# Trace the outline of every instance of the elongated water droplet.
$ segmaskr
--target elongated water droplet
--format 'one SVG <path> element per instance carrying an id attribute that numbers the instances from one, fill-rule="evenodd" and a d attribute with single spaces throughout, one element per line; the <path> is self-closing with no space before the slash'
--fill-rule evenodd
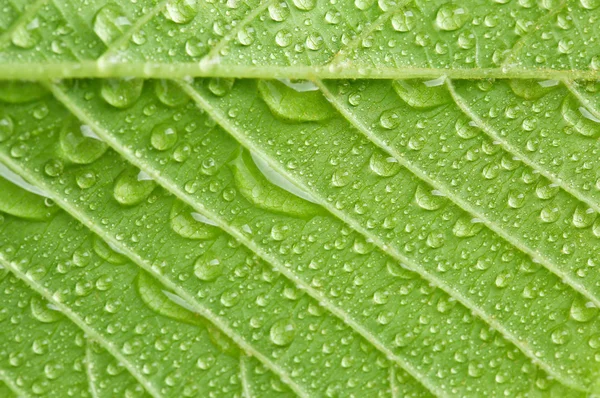
<path id="1" fill-rule="evenodd" d="M 38 321 L 45 323 L 51 323 L 56 322 L 63 318 L 62 313 L 58 309 L 54 308 L 46 301 L 42 299 L 34 296 L 31 300 L 30 306 L 32 314 Z"/>
<path id="2" fill-rule="evenodd" d="M 273 114 L 283 119 L 297 121 L 319 121 L 329 119 L 335 115 L 334 109 L 319 91 L 304 91 L 300 92 L 276 80 L 261 80 L 258 84 L 258 88 L 261 96 Z"/>
<path id="3" fill-rule="evenodd" d="M 409 105 L 416 108 L 428 108 L 437 106 L 448 103 L 452 100 L 448 91 L 445 85 L 428 86 L 421 80 L 411 79 L 413 80 L 396 80 L 393 82 L 393 86 L 397 94 Z"/>
<path id="4" fill-rule="evenodd" d="M 464 7 L 457 5 L 449 3 L 450 4 L 445 4 L 439 8 L 436 17 L 436 25 L 442 30 L 448 31 L 452 31 L 456 30 L 460 28 L 468 21 L 470 17 L 467 11 Z"/>
<path id="5" fill-rule="evenodd" d="M 430 188 L 422 185 L 419 185 L 416 190 L 415 195 L 415 200 L 418 205 L 422 208 L 426 210 L 436 210 L 442 207 L 442 205 L 446 202 L 445 198 L 440 195 L 436 195 L 434 191 Z"/>
<path id="6" fill-rule="evenodd" d="M 594 116 L 588 109 L 581 105 L 579 103 L 573 96 L 567 96 L 564 101 L 561 109 L 563 117 L 568 124 L 572 126 L 580 134 L 587 137 L 598 137 L 600 134 L 600 119 Z"/>
<path id="7" fill-rule="evenodd" d="M 166 105 L 170 107 L 180 107 L 188 103 L 190 99 L 188 95 L 175 83 L 169 80 L 162 79 L 155 81 L 155 91 L 156 95 L 161 102 Z"/>

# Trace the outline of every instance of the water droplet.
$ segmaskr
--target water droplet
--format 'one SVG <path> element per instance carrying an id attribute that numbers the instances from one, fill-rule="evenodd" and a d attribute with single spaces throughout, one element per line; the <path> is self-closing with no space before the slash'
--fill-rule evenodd
<path id="1" fill-rule="evenodd" d="M 564 101 L 561 110 L 564 120 L 570 125 L 580 134 L 587 137 L 597 137 L 600 133 L 600 119 L 595 116 L 586 108 L 580 105 L 576 99 L 571 96 L 567 96 Z"/>
<path id="2" fill-rule="evenodd" d="M 372 154 L 369 165 L 371 170 L 376 174 L 383 177 L 390 177 L 395 175 L 399 172 L 401 167 L 396 158 L 390 156 L 382 152 L 377 151 Z"/>
<path id="3" fill-rule="evenodd" d="M 198 13 L 198 9 L 197 0 L 168 0 L 165 8 L 163 11 L 163 15 L 168 19 L 178 24 L 185 24 L 191 22 L 195 17 Z"/>
<path id="4" fill-rule="evenodd" d="M 597 217 L 597 213 L 591 208 L 587 206 L 583 205 L 578 205 L 574 212 L 572 221 L 574 226 L 577 228 L 586 228 L 592 225 Z"/>
<path id="5" fill-rule="evenodd" d="M 76 181 L 78 186 L 82 189 L 88 189 L 95 185 L 97 181 L 97 179 L 96 174 L 90 171 L 84 171 L 86 170 L 79 172 L 76 177 Z"/>
<path id="6" fill-rule="evenodd" d="M 56 308 L 43 299 L 36 297 L 32 297 L 30 305 L 31 311 L 34 318 L 43 323 L 51 323 L 56 322 L 63 318 L 62 313 Z"/>
<path id="7" fill-rule="evenodd" d="M 549 81 L 542 81 L 527 79 L 510 79 L 509 84 L 513 92 L 517 95 L 525 99 L 530 100 L 534 100 L 540 98 L 549 92 L 552 91 L 555 86 L 550 84 Z"/>
<path id="8" fill-rule="evenodd" d="M 51 159 L 45 164 L 44 169 L 45 174 L 49 176 L 50 177 L 57 177 L 61 175 L 63 173 L 64 167 L 63 163 L 60 161 L 55 159 Z"/>
<path id="9" fill-rule="evenodd" d="M 188 103 L 190 99 L 188 95 L 175 83 L 173 81 L 161 79 L 155 81 L 155 92 L 159 100 L 164 104 L 170 107 L 179 107 L 183 106 Z"/>
<path id="10" fill-rule="evenodd" d="M 293 36 L 289 31 L 285 29 L 281 29 L 276 33 L 275 37 L 275 41 L 278 46 L 284 48 L 288 46 L 292 43 L 293 37 Z"/>
<path id="11" fill-rule="evenodd" d="M 457 133 L 461 138 L 466 139 L 470 139 L 475 137 L 480 134 L 480 130 L 474 121 L 470 120 L 466 118 L 458 118 L 455 124 L 455 128 Z"/>
<path id="12" fill-rule="evenodd" d="M 560 208 L 556 206 L 551 205 L 543 208 L 540 212 L 540 218 L 543 222 L 547 223 L 551 223 L 557 221 L 560 216 Z"/>
<path id="13" fill-rule="evenodd" d="M 391 109 L 383 112 L 380 116 L 379 122 L 381 126 L 386 129 L 390 130 L 394 129 L 398 127 L 402 119 L 400 116 L 402 112 L 400 109 Z"/>
<path id="14" fill-rule="evenodd" d="M 209 89 L 215 96 L 222 97 L 229 93 L 233 87 L 235 79 L 227 78 L 212 78 L 209 80 L 208 87 Z"/>
<path id="15" fill-rule="evenodd" d="M 144 81 L 140 79 L 102 79 L 101 94 L 106 102 L 113 106 L 121 109 L 130 107 L 138 100 L 141 95 Z"/>
<path id="16" fill-rule="evenodd" d="M 540 199 L 545 200 L 550 199 L 558 194 L 560 189 L 558 185 L 549 181 L 545 179 L 541 179 L 537 184 L 536 189 L 536 194 Z"/>
<path id="17" fill-rule="evenodd" d="M 180 200 L 175 200 L 171 209 L 170 216 L 170 223 L 171 227 L 176 233 L 185 238 L 199 240 L 213 238 L 218 233 L 218 229 L 214 228 L 215 223 L 195 211 Z"/>
<path id="18" fill-rule="evenodd" d="M 598 313 L 598 308 L 594 304 L 583 297 L 579 297 L 573 301 L 572 305 L 570 309 L 570 315 L 575 321 L 584 323 L 589 321 L 597 317 Z"/>
<path id="19" fill-rule="evenodd" d="M 201 280 L 206 281 L 210 281 L 214 280 L 222 274 L 222 268 L 220 260 L 211 252 L 208 252 L 199 257 L 196 261 L 194 265 L 194 274 Z"/>
<path id="20" fill-rule="evenodd" d="M 352 178 L 352 176 L 348 171 L 340 169 L 338 169 L 332 174 L 331 181 L 333 186 L 336 187 L 343 187 L 347 185 L 351 182 Z"/>
<path id="21" fill-rule="evenodd" d="M 93 25 L 93 29 L 97 36 L 107 45 L 123 35 L 128 28 L 132 25 L 125 13 L 120 6 L 114 3 L 109 3 L 100 9 L 95 15 Z"/>
<path id="22" fill-rule="evenodd" d="M 279 346 L 286 346 L 292 343 L 295 337 L 296 333 L 296 327 L 294 323 L 291 319 L 280 319 L 274 323 L 270 329 L 270 338 L 273 343 Z"/>
<path id="23" fill-rule="evenodd" d="M 434 190 L 431 190 L 431 188 L 421 185 L 419 185 L 416 190 L 415 195 L 415 200 L 418 205 L 422 208 L 426 210 L 436 210 L 442 207 L 443 204 L 445 204 L 445 198 Z"/>
<path id="24" fill-rule="evenodd" d="M 569 341 L 570 339 L 570 334 L 567 328 L 559 327 L 551 333 L 551 339 L 553 343 L 559 345 L 563 345 Z"/>
<path id="25" fill-rule="evenodd" d="M 515 190 L 511 190 L 508 194 L 508 200 L 507 202 L 509 207 L 516 209 L 523 207 L 524 206 L 526 197 L 522 192 Z"/>
<path id="26" fill-rule="evenodd" d="M 178 137 L 176 130 L 168 124 L 157 124 L 153 129 L 151 135 L 151 145 L 156 149 L 160 151 L 164 151 L 170 149 L 176 144 Z"/>
<path id="27" fill-rule="evenodd" d="M 39 30 L 40 24 L 39 18 L 35 18 L 28 23 L 24 25 L 17 25 L 16 29 L 12 32 L 11 39 L 12 43 L 16 46 L 25 49 L 29 49 L 33 47 L 39 43 L 41 39 L 41 35 Z"/>
<path id="28" fill-rule="evenodd" d="M 94 236 L 93 243 L 93 249 L 96 254 L 101 258 L 110 263 L 114 265 L 119 265 L 124 264 L 128 261 L 127 257 L 118 251 L 110 245 L 103 240 L 97 236 Z"/>
<path id="29" fill-rule="evenodd" d="M 114 188 L 114 198 L 120 203 L 124 205 L 133 205 L 138 204 L 147 198 L 154 189 L 156 185 L 154 181 L 146 179 L 139 179 L 138 176 L 140 173 L 136 168 L 129 168 L 121 173 L 117 178 Z"/>
<path id="30" fill-rule="evenodd" d="M 300 10 L 305 11 L 309 11 L 313 9 L 316 5 L 317 0 L 292 0 L 294 5 Z"/>
<path id="31" fill-rule="evenodd" d="M 462 27 L 469 19 L 469 15 L 465 8 L 455 4 L 448 3 L 441 6 L 438 11 L 436 17 L 436 25 L 442 30 L 449 31 L 453 31 L 458 29 Z"/>
<path id="32" fill-rule="evenodd" d="M 437 106 L 448 103 L 452 100 L 448 91 L 445 85 L 440 85 L 428 86 L 422 80 L 413 79 L 409 80 L 396 80 L 393 82 L 393 86 L 397 94 L 409 105 L 416 108 L 428 108 Z"/>
<path id="33" fill-rule="evenodd" d="M 580 2 L 583 8 L 590 10 L 593 10 L 599 7 L 600 5 L 600 0 L 580 0 Z"/>
<path id="34" fill-rule="evenodd" d="M 275 80 L 261 80 L 258 84 L 258 88 L 262 98 L 269 107 L 272 113 L 278 117 L 288 120 L 301 121 L 320 121 L 328 119 L 335 115 L 335 111 L 320 91 L 298 91 L 279 81 Z"/>
<path id="35" fill-rule="evenodd" d="M 15 81 L 0 81 L 0 101 L 16 104 L 29 102 L 40 99 L 47 95 L 48 91 L 41 85 L 35 82 Z"/>
<path id="36" fill-rule="evenodd" d="M 459 218 L 456 222 L 453 228 L 453 234 L 458 237 L 471 237 L 476 235 L 482 230 L 484 225 L 480 222 L 476 222 L 470 215 L 466 215 Z"/>
<path id="37" fill-rule="evenodd" d="M 14 131 L 14 122 L 10 116 L 0 111 L 0 142 L 6 141 L 7 139 L 11 137 Z"/>
<path id="38" fill-rule="evenodd" d="M 394 30 L 398 32 L 408 32 L 412 30 L 416 25 L 416 19 L 412 10 L 402 10 L 395 13 L 391 18 L 391 23 Z"/>
<path id="39" fill-rule="evenodd" d="M 254 28 L 246 26 L 239 30 L 237 34 L 237 39 L 240 44 L 244 46 L 248 46 L 252 44 L 254 42 L 255 38 L 255 32 Z"/>
<path id="40" fill-rule="evenodd" d="M 275 4 L 271 4 L 268 8 L 269 15 L 272 20 L 277 22 L 281 22 L 287 19 L 290 14 L 290 11 L 287 4 L 284 2 L 279 2 Z"/>
<path id="41" fill-rule="evenodd" d="M 88 164 L 93 162 L 102 156 L 108 148 L 108 145 L 99 139 L 89 126 L 80 124 L 77 120 L 72 119 L 61 128 L 60 137 L 60 146 L 64 157 L 71 162 L 79 164 Z"/>

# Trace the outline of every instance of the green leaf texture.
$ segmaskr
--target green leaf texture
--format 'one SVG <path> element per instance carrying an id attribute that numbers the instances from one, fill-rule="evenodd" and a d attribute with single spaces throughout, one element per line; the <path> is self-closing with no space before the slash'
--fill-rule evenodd
<path id="1" fill-rule="evenodd" d="M 311 0 L 140 0 L 135 2 L 98 0 L 80 1 L 25 0 L 19 1 L 3 0 L 0 21 L 0 75 L 5 78 L 43 79 L 47 78 L 128 76 L 151 77 L 216 76 L 220 77 L 347 78 L 365 77 L 392 78 L 451 76 L 455 78 L 508 77 L 584 78 L 597 79 L 600 65 L 598 6 L 597 0 L 513 0 L 450 2 L 443 0 L 339 0 L 334 2 Z"/>
<path id="2" fill-rule="evenodd" d="M 110 1 L 0 0 L 0 295 L 0 396 L 13 397 L 434 397 L 593 397 L 600 393 L 600 192 L 599 1 L 524 0 L 477 2 L 358 0 L 319 1 L 166 0 Z"/>

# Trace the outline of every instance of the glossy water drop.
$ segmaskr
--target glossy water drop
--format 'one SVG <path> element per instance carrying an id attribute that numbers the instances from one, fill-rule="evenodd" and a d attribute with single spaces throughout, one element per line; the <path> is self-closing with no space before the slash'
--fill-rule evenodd
<path id="1" fill-rule="evenodd" d="M 170 80 L 161 79 L 155 81 L 155 92 L 158 99 L 164 104 L 170 107 L 179 107 L 183 106 L 189 102 L 190 98 L 177 84 Z"/>
<path id="2" fill-rule="evenodd" d="M 540 218 L 543 222 L 548 223 L 552 223 L 558 220 L 560 216 L 560 209 L 559 207 L 550 205 L 543 208 L 540 212 Z"/>
<path id="3" fill-rule="evenodd" d="M 227 78 L 211 78 L 208 84 L 208 88 L 215 96 L 222 97 L 229 93 L 233 87 L 234 83 L 235 83 L 235 79 Z"/>
<path id="4" fill-rule="evenodd" d="M 197 240 L 208 239 L 212 238 L 217 235 L 218 229 L 214 227 L 215 223 L 196 212 L 180 200 L 175 200 L 170 212 L 170 223 L 171 227 L 176 233 L 185 238 Z"/>
<path id="5" fill-rule="evenodd" d="M 205 281 L 210 281 L 214 280 L 222 274 L 222 266 L 219 258 L 210 252 L 208 252 L 199 257 L 196 261 L 194 265 L 194 273 L 198 279 Z"/>
<path id="6" fill-rule="evenodd" d="M 296 8 L 303 11 L 309 11 L 315 8 L 317 1 L 318 0 L 292 0 L 292 1 Z"/>
<path id="7" fill-rule="evenodd" d="M 57 309 L 53 307 L 46 301 L 40 298 L 34 297 L 31 300 L 30 306 L 32 314 L 38 321 L 45 323 L 52 323 L 58 321 L 63 318 L 62 313 Z"/>
<path id="8" fill-rule="evenodd" d="M 414 29 L 416 25 L 416 19 L 412 10 L 402 10 L 395 13 L 391 18 L 391 23 L 394 30 L 398 32 L 408 32 Z"/>
<path id="9" fill-rule="evenodd" d="M 374 152 L 370 158 L 369 164 L 371 171 L 380 176 L 385 177 L 390 177 L 395 175 L 399 172 L 401 167 L 397 159 L 386 154 L 382 152 Z"/>
<path id="10" fill-rule="evenodd" d="M 519 96 L 525 99 L 529 100 L 533 100 L 538 99 L 554 89 L 558 85 L 557 81 L 555 86 L 548 81 L 543 81 L 528 79 L 509 79 L 509 85 L 514 93 Z"/>
<path id="11" fill-rule="evenodd" d="M 396 80 L 393 82 L 393 86 L 397 94 L 409 105 L 416 108 L 428 108 L 437 106 L 448 103 L 452 100 L 448 91 L 445 85 L 438 85 L 430 86 L 426 85 L 424 81 L 416 79 L 411 79 L 407 80 Z"/>
<path id="12" fill-rule="evenodd" d="M 576 228 L 586 228 L 592 225 L 597 217 L 597 213 L 591 208 L 587 206 L 583 205 L 579 205 L 574 212 L 572 220 L 573 224 Z"/>
<path id="13" fill-rule="evenodd" d="M 61 175 L 63 173 L 64 169 L 64 165 L 60 160 L 54 159 L 50 159 L 44 166 L 44 171 L 47 176 L 52 177 L 57 177 Z"/>
<path id="14" fill-rule="evenodd" d="M 572 305 L 570 309 L 570 314 L 571 318 L 578 322 L 585 323 L 583 322 L 588 322 L 597 317 L 598 313 L 598 308 L 591 302 L 583 297 L 579 297 L 573 301 Z"/>
<path id="15" fill-rule="evenodd" d="M 114 265 L 118 265 L 125 264 L 128 260 L 126 256 L 118 251 L 98 236 L 94 235 L 93 242 L 93 249 L 96 254 L 101 258 Z"/>
<path id="16" fill-rule="evenodd" d="M 24 49 L 28 49 L 32 48 L 38 44 L 41 39 L 41 35 L 39 30 L 40 24 L 39 18 L 35 18 L 28 23 L 23 25 L 21 24 L 17 25 L 16 29 L 12 32 L 11 39 L 12 43 L 16 46 Z"/>
<path id="17" fill-rule="evenodd" d="M 600 7 L 600 0 L 580 0 L 582 7 L 588 10 L 593 10 L 599 7 Z"/>
<path id="18" fill-rule="evenodd" d="M 301 121 L 320 121 L 328 119 L 335 115 L 335 111 L 320 91 L 298 91 L 279 81 L 275 80 L 261 80 L 258 84 L 258 88 L 262 98 L 275 116 L 288 120 Z"/>
<path id="19" fill-rule="evenodd" d="M 82 189 L 88 189 L 95 185 L 97 181 L 97 178 L 95 173 L 91 171 L 89 171 L 83 170 L 76 175 L 76 182 L 78 186 Z"/>
<path id="20" fill-rule="evenodd" d="M 168 124 L 157 124 L 153 129 L 151 135 L 151 145 L 156 149 L 160 151 L 164 151 L 169 149 L 173 147 L 176 143 L 178 139 L 178 135 L 176 130 L 172 126 Z"/>
<path id="21" fill-rule="evenodd" d="M 296 327 L 294 323 L 291 319 L 280 319 L 274 323 L 271 327 L 269 332 L 271 341 L 276 345 L 281 346 L 286 346 L 292 343 L 295 337 L 296 333 Z"/>
<path id="22" fill-rule="evenodd" d="M 397 128 L 402 120 L 401 115 L 402 113 L 400 109 L 391 109 L 385 111 L 380 115 L 379 122 L 381 126 L 385 129 L 390 130 Z"/>
<path id="23" fill-rule="evenodd" d="M 139 98 L 142 92 L 144 81 L 141 79 L 102 79 L 101 94 L 106 102 L 115 107 L 123 109 L 132 106 Z"/>
<path id="24" fill-rule="evenodd" d="M 269 15 L 272 20 L 277 22 L 281 22 L 286 20 L 290 14 L 290 11 L 287 4 L 284 2 L 280 2 L 273 4 L 269 5 L 268 9 Z"/>
<path id="25" fill-rule="evenodd" d="M 557 195 L 560 189 L 558 185 L 549 181 L 545 179 L 541 179 L 536 186 L 536 194 L 540 199 L 544 200 L 548 200 Z"/>
<path id="26" fill-rule="evenodd" d="M 526 197 L 525 196 L 522 192 L 515 190 L 511 190 L 508 194 L 508 199 L 507 203 L 510 208 L 516 209 L 520 208 L 524 206 Z"/>
<path id="27" fill-rule="evenodd" d="M 121 173 L 116 180 L 113 191 L 115 199 L 120 203 L 124 205 L 133 205 L 138 204 L 147 198 L 154 189 L 156 185 L 154 181 L 146 179 L 142 179 L 138 178 L 140 172 L 134 168 L 129 168 Z"/>
<path id="28" fill-rule="evenodd" d="M 415 195 L 415 200 L 418 205 L 422 208 L 426 210 L 436 210 L 442 207 L 445 202 L 445 198 L 440 195 L 437 195 L 435 191 L 428 187 L 421 185 L 419 185 L 416 190 Z"/>
<path id="29" fill-rule="evenodd" d="M 12 118 L 8 115 L 2 112 L 0 112 L 0 142 L 2 142 L 6 140 L 11 137 L 14 131 L 14 123 Z"/>
<path id="30" fill-rule="evenodd" d="M 351 182 L 352 178 L 352 175 L 346 170 L 338 169 L 333 173 L 331 178 L 331 182 L 334 187 L 343 187 L 347 185 Z"/>
<path id="31" fill-rule="evenodd" d="M 123 35 L 125 32 L 131 26 L 131 22 L 127 17 L 125 13 L 120 6 L 114 3 L 109 3 L 100 9 L 95 15 L 93 23 L 93 29 L 97 36 L 107 45 Z"/>
<path id="32" fill-rule="evenodd" d="M 441 6 L 438 11 L 436 17 L 436 25 L 442 30 L 449 31 L 453 31 L 458 29 L 462 27 L 470 18 L 467 10 L 463 7 L 453 4 L 449 3 Z"/>
<path id="33" fill-rule="evenodd" d="M 191 22 L 195 17 L 198 13 L 198 7 L 197 0 L 168 0 L 165 8 L 163 11 L 163 15 L 169 20 L 174 22 L 178 24 L 185 24 Z"/>
<path id="34" fill-rule="evenodd" d="M 580 134 L 587 137 L 598 137 L 600 134 L 600 119 L 593 115 L 588 109 L 581 105 L 579 103 L 573 96 L 567 96 L 563 102 L 561 110 L 564 120 L 570 125 Z"/>
<path id="35" fill-rule="evenodd" d="M 455 127 L 456 131 L 459 136 L 464 139 L 470 139 L 475 137 L 480 134 L 480 130 L 481 131 L 475 122 L 466 118 L 460 118 L 456 120 Z"/>
<path id="36" fill-rule="evenodd" d="M 88 164 L 93 162 L 102 156 L 108 148 L 108 145 L 99 139 L 89 126 L 80 124 L 77 120 L 73 119 L 63 125 L 60 134 L 60 146 L 64 157 L 71 162 L 79 164 Z"/>
<path id="37" fill-rule="evenodd" d="M 21 186 L 17 185 L 13 182 L 14 178 L 4 166 L 0 164 L 0 192 L 3 192 L 0 196 L 0 212 L 31 220 L 44 220 L 48 218 L 58 211 L 58 206 L 48 207 L 44 197 L 39 194 L 43 193 L 32 186 L 32 191 L 25 189 Z M 23 186 L 27 188 L 27 183 L 23 181 Z M 11 177 L 11 180 L 6 179 Z"/>
<path id="38" fill-rule="evenodd" d="M 390 261 L 386 262 L 386 268 L 390 275 L 403 279 L 414 279 L 417 275 L 411 271 L 407 266 L 402 263 Z"/>
<path id="39" fill-rule="evenodd" d="M 473 219 L 471 215 L 467 215 L 459 218 L 454 225 L 452 230 L 454 235 L 458 237 L 471 237 L 477 235 L 483 228 L 483 223 Z"/>

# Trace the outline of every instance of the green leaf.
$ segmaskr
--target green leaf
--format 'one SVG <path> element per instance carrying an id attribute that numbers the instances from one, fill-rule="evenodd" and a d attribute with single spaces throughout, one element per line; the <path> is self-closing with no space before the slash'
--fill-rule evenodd
<path id="1" fill-rule="evenodd" d="M 0 312 L 0 396 L 278 397 L 593 396 L 600 392 L 600 280 L 596 270 L 600 260 L 600 99 L 599 2 L 595 0 L 485 2 L 339 0 L 331 3 L 312 0 L 170 0 L 8 1 L 0 2 L 0 289 L 4 297 Z"/>
<path id="2" fill-rule="evenodd" d="M 311 0 L 257 0 L 218 2 L 191 0 L 145 0 L 136 2 L 91 0 L 83 8 L 76 2 L 51 2 L 47 0 L 32 0 L 18 3 L 7 2 L 0 21 L 0 77 L 44 80 L 48 78 L 126 76 L 167 78 L 193 76 L 284 78 L 381 78 L 438 77 L 444 75 L 455 78 L 507 77 L 597 79 L 600 62 L 600 52 L 594 44 L 599 32 L 596 20 L 599 12 L 596 0 L 569 1 L 469 2 L 386 0 L 341 0 L 334 3 Z"/>

